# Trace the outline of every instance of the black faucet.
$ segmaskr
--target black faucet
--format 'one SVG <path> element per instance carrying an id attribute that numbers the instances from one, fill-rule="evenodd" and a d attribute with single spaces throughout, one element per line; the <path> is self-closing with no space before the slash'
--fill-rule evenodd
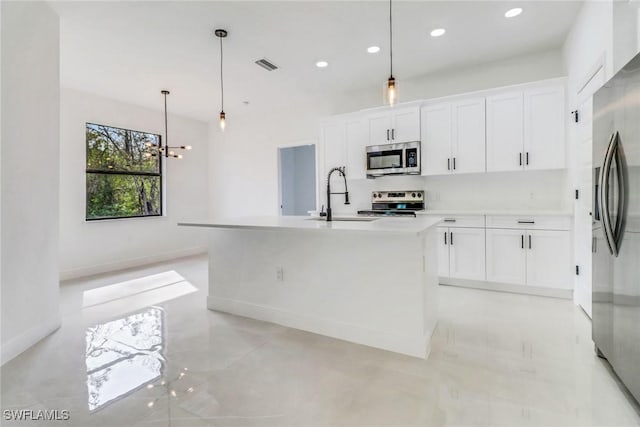
<path id="1" fill-rule="evenodd" d="M 349 198 L 345 170 L 345 166 L 342 167 L 335 167 L 330 170 L 327 177 L 327 217 L 326 221 L 332 221 L 331 198 L 332 194 L 345 194 L 345 200 L 344 205 L 350 205 Z M 331 176 L 333 172 L 337 172 L 343 176 L 345 185 L 345 191 L 341 193 L 332 193 L 331 191 L 330 182 Z"/>

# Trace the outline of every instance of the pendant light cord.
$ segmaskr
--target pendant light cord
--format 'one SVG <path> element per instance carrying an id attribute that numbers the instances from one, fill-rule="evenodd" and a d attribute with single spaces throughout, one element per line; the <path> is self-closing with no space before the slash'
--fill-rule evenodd
<path id="1" fill-rule="evenodd" d="M 224 94 L 223 73 L 223 46 L 222 37 L 220 37 L 220 72 L 221 92 L 221 110 L 224 111 Z"/>
<path id="2" fill-rule="evenodd" d="M 390 46 L 390 75 L 393 76 L 393 51 L 392 20 L 392 0 L 389 0 L 389 24 Z"/>
<path id="3" fill-rule="evenodd" d="M 165 132 L 165 156 L 169 157 L 168 156 L 169 147 L 168 146 L 168 134 L 167 107 L 167 93 L 163 93 L 164 95 L 164 106 Z"/>

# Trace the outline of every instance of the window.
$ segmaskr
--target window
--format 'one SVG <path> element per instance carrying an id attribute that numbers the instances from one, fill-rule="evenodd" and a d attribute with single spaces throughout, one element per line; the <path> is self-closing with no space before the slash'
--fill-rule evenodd
<path id="1" fill-rule="evenodd" d="M 155 216 L 162 216 L 162 173 L 160 156 L 150 156 L 149 152 L 157 152 L 157 150 L 148 150 L 151 145 L 159 147 L 161 143 L 161 136 L 155 134 L 89 123 L 86 123 L 86 220 Z"/>

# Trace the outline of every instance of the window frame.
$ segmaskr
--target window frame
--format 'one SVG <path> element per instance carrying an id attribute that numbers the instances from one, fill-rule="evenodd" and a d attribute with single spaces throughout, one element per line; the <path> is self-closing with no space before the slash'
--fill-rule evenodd
<path id="1" fill-rule="evenodd" d="M 100 126 L 132 132 L 136 132 L 146 134 L 150 134 L 158 137 L 158 147 L 162 147 L 163 136 L 159 133 L 129 129 L 121 127 L 95 123 L 91 122 L 85 122 L 85 216 L 85 222 L 101 221 L 142 218 L 155 218 L 164 216 L 164 193 L 163 156 L 160 152 L 157 153 L 158 163 L 158 172 L 132 171 L 105 170 L 86 167 L 89 147 L 86 135 L 86 131 L 89 125 Z M 87 211 L 88 205 L 87 178 L 88 174 L 101 175 L 139 176 L 146 176 L 157 177 L 160 179 L 159 194 L 159 214 L 122 216 L 113 216 L 94 218 L 87 218 Z"/>

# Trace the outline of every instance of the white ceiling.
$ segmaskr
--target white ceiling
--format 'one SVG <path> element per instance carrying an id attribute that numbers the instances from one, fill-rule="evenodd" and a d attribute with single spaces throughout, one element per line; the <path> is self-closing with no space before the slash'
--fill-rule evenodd
<path id="1" fill-rule="evenodd" d="M 213 28 L 226 28 L 230 34 L 224 42 L 225 64 L 225 109 L 229 115 L 251 108 L 271 108 L 335 96 L 361 88 L 382 86 L 389 74 L 388 41 L 388 2 L 384 1 L 256 1 L 198 2 L 192 1 L 159 2 L 151 1 L 113 2 L 52 2 L 61 17 L 61 85 L 148 107 L 162 109 L 161 88 L 170 89 L 169 111 L 206 121 L 215 118 L 219 111 L 219 40 L 212 35 Z M 563 42 L 581 5 L 579 1 L 394 1 L 394 74 L 398 80 L 439 70 L 497 60 L 512 56 L 559 47 Z M 282 68 L 269 73 L 253 63 L 264 56 Z M 514 19 L 504 19 L 504 12 L 514 6 L 522 7 L 525 13 Z M 437 27 L 446 27 L 447 33 L 439 38 L 431 38 L 428 32 Z M 380 53 L 373 55 L 366 52 L 367 47 L 375 44 L 381 47 Z M 329 68 L 317 69 L 314 63 L 321 59 L 329 61 Z"/>

